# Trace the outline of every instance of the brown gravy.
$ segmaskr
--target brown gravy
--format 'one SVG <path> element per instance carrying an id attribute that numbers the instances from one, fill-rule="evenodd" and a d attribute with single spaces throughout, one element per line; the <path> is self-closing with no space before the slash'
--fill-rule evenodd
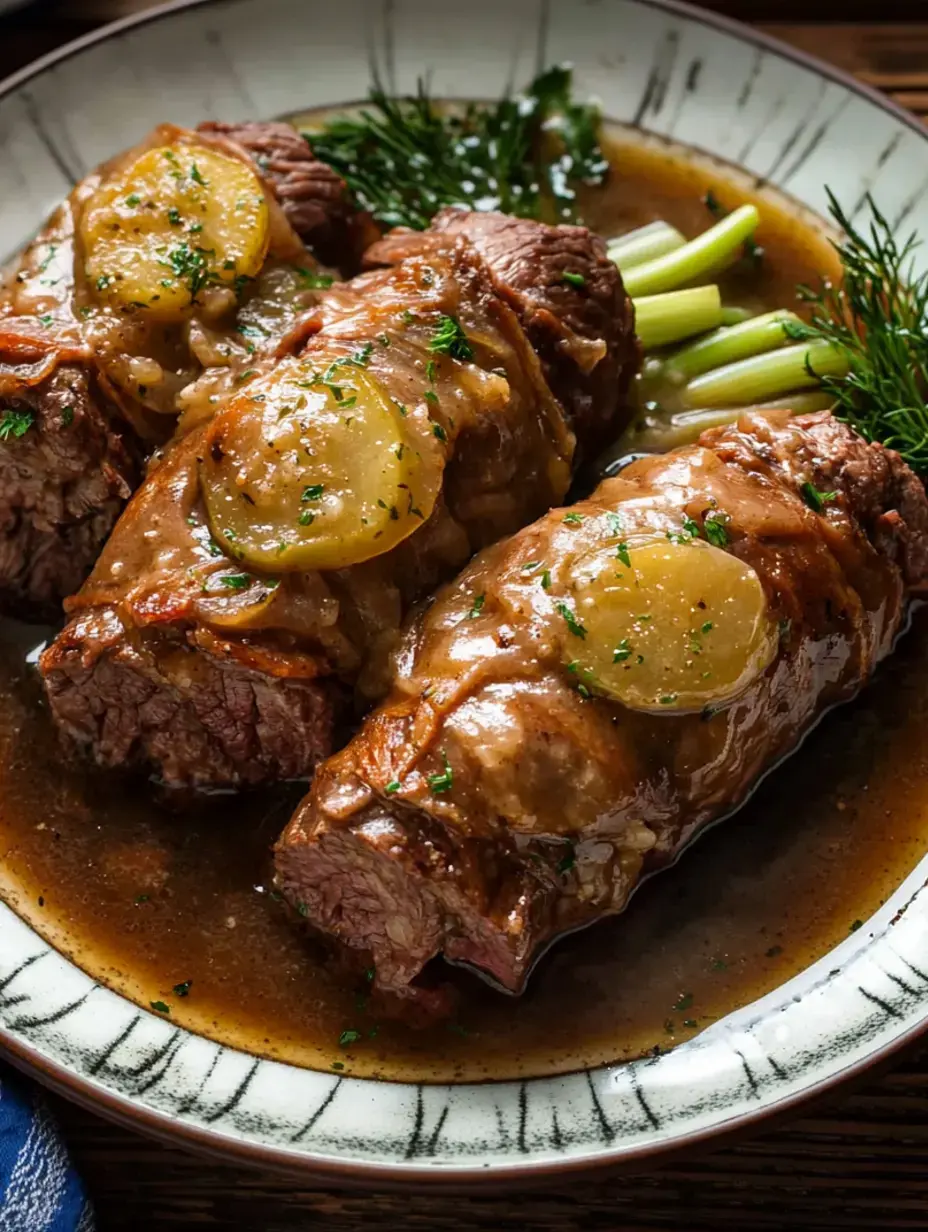
<path id="1" fill-rule="evenodd" d="M 233 1046 L 300 1065 L 393 1079 L 474 1080 L 562 1072 L 671 1046 L 782 983 L 832 948 L 891 894 L 928 849 L 928 754 L 922 737 L 928 718 L 928 611 L 924 611 L 860 700 L 828 717 L 782 772 L 772 775 L 738 816 L 711 831 L 671 870 L 645 885 L 623 916 L 561 942 L 540 964 L 523 998 L 504 998 L 462 971 L 441 971 L 460 991 L 460 1012 L 453 1023 L 416 1031 L 375 1017 L 363 989 L 333 968 L 323 949 L 301 936 L 269 891 L 269 849 L 302 789 L 214 799 L 183 811 L 159 805 L 146 785 L 64 766 L 26 654 L 38 632 L 11 624 L 0 627 L 0 892 L 38 931 L 99 979 L 142 1004 L 166 1003 L 173 1021 Z M 618 169 L 609 188 L 586 206 L 589 221 L 611 236 L 661 216 L 693 235 L 708 223 L 702 197 L 709 186 L 729 209 L 752 195 L 740 172 L 688 159 L 661 143 L 630 144 L 620 137 L 611 153 Z M 763 196 L 764 267 L 755 278 L 737 273 L 726 286 L 726 300 L 755 308 L 791 305 L 795 284 L 835 271 L 822 231 L 798 226 L 795 212 Z"/>

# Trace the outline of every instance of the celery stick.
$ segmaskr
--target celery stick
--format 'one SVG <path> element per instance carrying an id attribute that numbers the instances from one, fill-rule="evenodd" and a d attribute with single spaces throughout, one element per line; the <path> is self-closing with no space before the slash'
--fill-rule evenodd
<path id="1" fill-rule="evenodd" d="M 632 231 L 608 243 L 607 255 L 622 271 L 677 250 L 686 244 L 686 239 L 680 232 L 666 222 L 658 221 Z"/>
<path id="2" fill-rule="evenodd" d="M 713 285 L 659 295 L 643 297 L 634 301 L 636 333 L 645 352 L 718 327 L 721 319 L 721 302 L 718 286 Z"/>
<path id="3" fill-rule="evenodd" d="M 815 388 L 822 376 L 842 377 L 848 373 L 848 363 L 843 353 L 825 340 L 798 344 L 729 364 L 697 377 L 688 383 L 683 393 L 686 404 L 692 407 L 709 407 L 753 405 L 788 394 L 794 390 Z"/>
<path id="4" fill-rule="evenodd" d="M 628 294 L 634 297 L 667 292 L 699 281 L 722 269 L 735 260 L 743 244 L 753 233 L 759 223 L 759 214 L 756 206 L 744 204 L 701 235 L 678 250 L 632 267 L 622 276 Z"/>
<path id="5" fill-rule="evenodd" d="M 789 339 L 784 327 L 786 321 L 799 321 L 795 314 L 785 309 L 768 313 L 729 327 L 723 327 L 681 349 L 667 359 L 665 370 L 668 377 L 684 382 L 719 367 L 785 346 Z"/>
<path id="6" fill-rule="evenodd" d="M 753 315 L 748 309 L 739 307 L 728 307 L 723 308 L 722 319 L 723 326 L 730 326 L 739 324 L 752 318 Z"/>

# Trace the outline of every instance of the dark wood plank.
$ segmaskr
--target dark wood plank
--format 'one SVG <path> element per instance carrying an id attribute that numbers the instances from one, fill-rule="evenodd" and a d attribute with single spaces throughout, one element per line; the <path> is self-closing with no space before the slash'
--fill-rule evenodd
<path id="1" fill-rule="evenodd" d="M 450 1198 L 432 1194 L 342 1193 L 231 1165 L 218 1164 L 120 1129 L 77 1107 L 54 1101 L 69 1143 L 95 1198 L 102 1228 L 219 1228 L 281 1232 L 310 1227 L 342 1232 L 430 1229 L 453 1232 L 465 1229 L 631 1232 L 661 1229 L 703 1232 L 714 1229 L 928 1229 L 928 1052 L 927 1048 L 897 1066 L 891 1074 L 836 1097 L 784 1127 L 691 1161 L 679 1161 L 640 1176 L 567 1183 L 536 1194 Z M 879 25 L 833 21 L 856 10 L 834 0 L 719 0 L 706 6 L 751 21 L 802 50 L 823 56 L 928 118 L 928 26 L 925 0 L 882 0 Z M 0 24 L 0 76 L 106 20 L 148 7 L 148 0 L 48 0 Z"/>

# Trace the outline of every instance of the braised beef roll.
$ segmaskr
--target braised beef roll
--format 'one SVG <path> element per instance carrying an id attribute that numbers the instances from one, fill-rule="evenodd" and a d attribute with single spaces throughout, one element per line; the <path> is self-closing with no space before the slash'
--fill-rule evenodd
<path id="1" fill-rule="evenodd" d="M 891 648 L 904 620 L 907 597 L 928 583 L 928 504 L 922 485 L 895 452 L 867 442 L 827 413 L 797 417 L 777 412 L 744 414 L 736 425 L 704 433 L 698 445 L 636 462 L 573 508 L 556 510 L 510 539 L 484 552 L 415 619 L 405 636 L 391 694 L 343 751 L 324 764 L 276 849 L 277 885 L 305 919 L 339 941 L 371 953 L 379 987 L 402 992 L 434 955 L 467 965 L 507 991 L 519 992 L 539 954 L 558 936 L 622 910 L 642 877 L 668 863 L 708 823 L 738 808 L 763 774 L 790 752 L 823 710 L 854 695 Z"/>
<path id="2" fill-rule="evenodd" d="M 0 293 L 0 609 L 29 618 L 56 618 L 62 597 L 79 587 L 140 476 L 147 454 L 173 432 L 176 417 L 201 418 L 234 387 L 237 376 L 273 354 L 281 336 L 331 281 L 305 246 L 319 238 L 328 254 L 355 264 L 357 243 L 343 185 L 330 172 L 324 177 L 309 148 L 287 125 L 253 124 L 229 130 L 214 125 L 199 134 L 167 124 L 83 180 L 30 245 Z"/>
<path id="3" fill-rule="evenodd" d="M 85 587 L 67 605 L 72 620 L 41 659 L 52 711 L 66 737 L 104 765 L 147 765 L 171 786 L 217 787 L 304 776 L 332 749 L 333 725 L 354 703 L 365 707 L 386 690 L 388 660 L 409 605 L 460 569 L 474 551 L 523 526 L 563 498 L 570 480 L 576 439 L 567 414 L 552 393 L 523 324 L 500 287 L 501 273 L 464 237 L 439 231 L 404 237 L 398 262 L 332 289 L 291 338 L 274 368 L 251 379 L 206 423 L 172 447 L 131 503 Z M 627 361 L 635 363 L 631 313 L 614 266 L 616 318 L 604 323 L 605 343 L 625 339 Z M 586 232 L 586 249 L 598 255 L 602 243 Z M 542 244 L 549 228 L 530 223 Z"/>

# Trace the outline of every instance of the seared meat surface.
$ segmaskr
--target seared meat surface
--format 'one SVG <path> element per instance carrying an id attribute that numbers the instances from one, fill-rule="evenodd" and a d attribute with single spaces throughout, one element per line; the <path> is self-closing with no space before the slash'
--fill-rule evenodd
<path id="1" fill-rule="evenodd" d="M 82 181 L 26 250 L 0 297 L 0 608 L 26 618 L 57 619 L 62 598 L 81 585 L 138 478 L 146 455 L 169 436 L 179 413 L 192 422 L 204 416 L 235 386 L 235 374 L 269 359 L 296 316 L 317 301 L 316 266 L 301 237 L 323 237 L 327 250 L 354 264 L 358 239 L 350 235 L 351 217 L 342 197 L 320 173 L 306 146 L 289 130 L 298 150 L 286 145 L 282 125 L 250 124 L 227 134 L 220 125 L 198 136 L 166 124 L 145 141 Z M 78 234 L 82 217 L 96 202 L 99 189 L 147 150 L 172 144 L 192 150 L 215 150 L 253 166 L 265 188 L 271 212 L 267 258 L 258 276 L 244 280 L 237 302 L 209 296 L 183 320 L 152 320 L 144 303 L 115 307 L 100 300 L 107 278 L 89 278 Z M 193 238 L 177 223 L 177 253 L 189 262 Z"/>
<path id="2" fill-rule="evenodd" d="M 84 588 L 68 605 L 73 620 L 41 660 L 52 709 L 64 734 L 104 765 L 151 765 L 171 785 L 216 786 L 306 775 L 331 748 L 331 725 L 354 690 L 362 704 L 384 694 L 389 656 L 409 606 L 459 569 L 474 551 L 523 525 L 563 497 L 570 479 L 574 438 L 515 313 L 498 290 L 495 272 L 466 239 L 439 232 L 406 237 L 398 265 L 373 271 L 329 293 L 310 323 L 304 354 L 249 384 L 212 422 L 179 441 L 137 494 Z M 304 492 L 271 540 L 267 566 L 241 573 L 241 529 L 228 541 L 205 507 L 210 473 L 234 455 L 242 424 L 266 416 L 241 458 L 241 476 L 272 439 L 318 388 L 331 389 L 348 425 L 372 380 L 398 411 L 407 443 L 393 449 L 397 457 L 421 459 L 419 476 L 397 504 L 375 502 L 389 513 L 382 533 L 403 538 L 381 550 L 375 537 L 340 568 L 345 538 L 323 569 L 291 564 L 291 537 L 325 527 L 328 496 L 310 457 L 287 478 L 284 461 L 271 463 L 271 483 L 285 503 L 293 483 Z M 290 370 L 303 374 L 285 399 L 279 391 Z M 253 522 L 265 516 L 249 494 Z"/>
<path id="3" fill-rule="evenodd" d="M 379 986 L 402 992 L 435 954 L 470 965 L 508 991 L 520 992 L 536 958 L 559 935 L 620 911 L 643 876 L 667 863 L 703 826 L 739 807 L 761 775 L 791 751 L 824 709 L 849 697 L 864 684 L 901 629 L 908 595 L 928 585 L 928 504 L 922 484 L 894 452 L 865 441 L 826 413 L 799 417 L 773 412 L 744 414 L 736 425 L 706 432 L 696 446 L 638 461 L 569 511 L 557 511 L 481 555 L 411 624 L 400 652 L 392 693 L 344 750 L 324 764 L 276 849 L 277 882 L 286 897 L 315 927 L 373 956 Z"/>
<path id="4" fill-rule="evenodd" d="M 476 212 L 447 207 L 436 216 L 431 227 L 439 233 L 463 236 L 476 248 L 491 269 L 498 290 L 516 311 L 542 363 L 549 385 L 571 420 L 580 445 L 577 462 L 596 453 L 615 437 L 616 425 L 628 405 L 629 386 L 638 368 L 637 343 L 634 332 L 634 314 L 615 264 L 608 259 L 604 242 L 584 227 L 565 225 L 551 226 L 492 212 Z M 364 259 L 371 264 L 401 254 L 408 236 L 398 230 L 368 250 Z"/>
<path id="5" fill-rule="evenodd" d="M 330 166 L 316 159 L 308 142 L 288 123 L 244 121 L 239 123 L 206 122 L 198 126 L 198 132 L 223 137 L 241 147 L 256 164 L 271 186 L 291 226 L 322 262 L 341 268 L 345 274 L 354 273 L 366 244 L 377 238 L 377 227 L 354 207 L 344 181 Z"/>

